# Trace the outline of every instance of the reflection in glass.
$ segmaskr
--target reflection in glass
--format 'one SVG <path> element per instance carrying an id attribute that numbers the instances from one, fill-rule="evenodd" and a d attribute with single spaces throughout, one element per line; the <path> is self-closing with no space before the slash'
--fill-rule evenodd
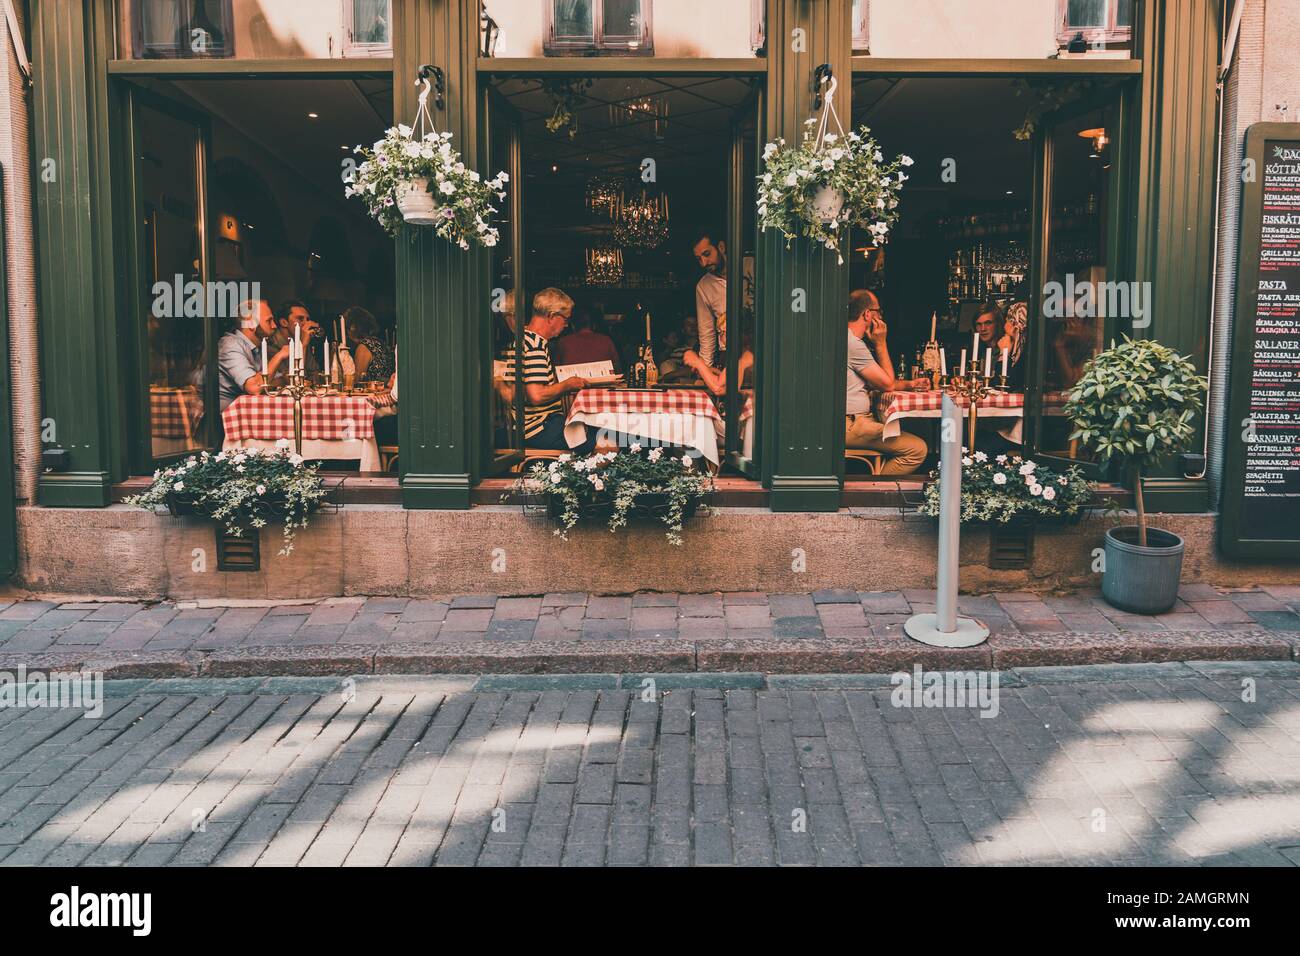
<path id="1" fill-rule="evenodd" d="M 1110 295 L 1107 285 L 1106 225 L 1113 147 L 1107 134 L 1109 118 L 1105 110 L 1095 110 L 1056 125 L 1050 132 L 1051 177 L 1048 228 L 1047 286 L 1041 301 L 1046 333 L 1043 435 L 1043 450 L 1064 452 L 1078 458 L 1079 450 L 1068 438 L 1071 425 L 1061 414 L 1062 397 L 1079 380 L 1084 366 L 1103 346 L 1107 318 L 1128 319 L 1123 310 L 1133 308 L 1125 296 Z"/>
<path id="2" fill-rule="evenodd" d="M 556 38 L 594 39 L 594 28 L 592 6 L 592 0 L 552 0 L 554 8 L 554 29 Z"/>
<path id="3" fill-rule="evenodd" d="M 390 20 L 390 0 L 352 0 L 352 19 L 351 26 L 353 42 L 370 45 L 391 45 Z"/>
<path id="4" fill-rule="evenodd" d="M 155 295 L 156 283 L 174 289 L 192 281 L 201 281 L 200 207 L 196 184 L 200 140 L 198 127 L 157 110 L 143 106 L 139 111 L 141 183 L 145 240 L 144 301 L 148 309 L 147 324 L 151 445 L 154 458 L 180 454 L 202 446 L 205 324 L 203 316 L 187 316 L 175 307 L 180 295 Z"/>

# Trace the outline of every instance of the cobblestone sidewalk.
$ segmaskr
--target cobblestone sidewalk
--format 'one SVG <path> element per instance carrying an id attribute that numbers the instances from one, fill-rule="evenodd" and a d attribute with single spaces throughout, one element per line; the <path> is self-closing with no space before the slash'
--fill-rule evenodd
<path id="1" fill-rule="evenodd" d="M 247 647 L 479 642 L 653 640 L 897 640 L 908 616 L 934 610 L 934 591 L 873 592 L 827 591 L 797 594 L 735 593 L 598 596 L 579 593 L 524 597 L 469 596 L 437 600 L 394 598 L 356 598 L 269 607 L 204 607 L 171 604 L 0 602 L 0 655 L 95 648 L 104 650 L 199 651 Z M 995 636 L 1024 646 L 1074 633 L 1124 635 L 1169 632 L 1268 632 L 1300 634 L 1300 585 L 1222 592 L 1208 585 L 1185 585 L 1173 612 L 1151 617 L 1126 614 L 1107 605 L 1095 591 L 1057 597 L 1015 593 L 960 598 L 961 611 L 983 621 Z"/>
<path id="2" fill-rule="evenodd" d="M 113 682 L 103 719 L 83 719 L 76 710 L 0 709 L 0 864 L 255 865 L 1027 864 L 1300 864 L 1300 664 L 1276 661 L 1024 670 L 1002 674 L 995 717 L 967 707 L 895 707 L 881 678 L 736 675 L 660 675 L 646 700 L 644 678 L 544 677 L 425 678 L 279 679 Z"/>

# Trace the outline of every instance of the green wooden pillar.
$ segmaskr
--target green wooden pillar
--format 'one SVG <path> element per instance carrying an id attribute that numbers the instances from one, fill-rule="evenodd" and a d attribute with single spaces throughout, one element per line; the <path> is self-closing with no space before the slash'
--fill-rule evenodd
<path id="1" fill-rule="evenodd" d="M 762 372 L 758 411 L 764 440 L 763 473 L 773 511 L 836 511 L 839 506 L 844 467 L 843 463 L 848 267 L 838 265 L 836 255 L 804 240 L 796 240 L 789 249 L 778 233 L 766 232 L 760 235 L 757 267 L 761 301 L 757 359 Z M 813 108 L 812 81 L 816 66 L 829 62 L 839 82 L 835 98 L 836 112 L 846 125 L 851 119 L 851 0 L 770 0 L 768 8 L 766 140 L 797 141 Z"/>
<path id="2" fill-rule="evenodd" d="M 432 229 L 406 227 L 415 235 L 398 237 L 396 263 L 400 400 L 399 434 L 402 499 L 408 509 L 468 509 L 471 488 L 479 478 L 482 370 L 481 336 L 475 331 L 487 305 L 488 259 L 477 246 L 466 252 L 434 235 Z M 410 123 L 415 115 L 419 90 L 414 85 L 419 66 L 426 63 L 444 71 L 445 109 L 430 108 L 436 126 L 454 133 L 453 144 L 470 167 L 478 168 L 478 106 L 476 70 L 479 24 L 475 0 L 394 0 L 394 121 Z"/>
<path id="3" fill-rule="evenodd" d="M 116 331 L 117 291 L 113 254 L 115 222 L 109 154 L 111 115 L 117 109 L 104 67 L 113 50 L 113 5 L 93 0 L 33 0 L 31 24 L 35 81 L 33 95 L 33 168 L 39 272 L 43 435 L 45 446 L 68 452 L 68 467 L 41 476 L 37 498 L 42 505 L 103 506 L 109 503 L 111 482 L 124 470 L 120 383 L 121 359 Z"/>
<path id="4" fill-rule="evenodd" d="M 1219 42 L 1216 5 L 1212 0 L 1154 0 L 1145 5 L 1140 48 L 1144 69 L 1136 119 L 1140 144 L 1135 169 L 1134 209 L 1137 223 L 1133 245 L 1133 279 L 1153 284 L 1151 324 L 1143 329 L 1121 329 L 1134 336 L 1153 338 L 1190 356 L 1203 373 L 1208 364 L 1213 248 L 1216 153 L 1216 72 Z M 1176 465 L 1168 466 L 1168 478 L 1150 482 L 1148 508 L 1171 511 L 1204 511 L 1209 507 L 1206 482 L 1178 479 Z M 1200 434 L 1191 451 L 1200 451 Z"/>

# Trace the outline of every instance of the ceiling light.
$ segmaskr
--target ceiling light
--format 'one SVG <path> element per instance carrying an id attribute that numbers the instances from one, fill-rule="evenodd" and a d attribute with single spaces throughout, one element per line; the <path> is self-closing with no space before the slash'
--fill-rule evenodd
<path id="1" fill-rule="evenodd" d="M 1094 151 L 1099 154 L 1106 148 L 1110 141 L 1104 128 L 1093 128 L 1078 132 L 1079 137 L 1092 140 Z"/>
<path id="2" fill-rule="evenodd" d="M 312 112 L 308 112 L 308 118 L 315 119 L 319 118 L 319 114 Z"/>

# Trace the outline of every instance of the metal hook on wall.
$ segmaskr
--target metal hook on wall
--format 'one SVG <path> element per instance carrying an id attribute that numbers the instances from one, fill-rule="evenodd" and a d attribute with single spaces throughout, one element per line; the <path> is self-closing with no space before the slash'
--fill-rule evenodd
<path id="1" fill-rule="evenodd" d="M 822 86 L 833 78 L 833 69 L 829 63 L 824 63 L 817 66 L 814 71 L 812 81 L 813 103 L 813 112 L 821 111 L 823 103 Z"/>
<path id="2" fill-rule="evenodd" d="M 445 109 L 445 74 L 441 68 L 428 64 L 424 64 L 419 67 L 417 74 L 417 82 L 432 80 L 435 94 L 435 106 L 439 109 Z"/>

